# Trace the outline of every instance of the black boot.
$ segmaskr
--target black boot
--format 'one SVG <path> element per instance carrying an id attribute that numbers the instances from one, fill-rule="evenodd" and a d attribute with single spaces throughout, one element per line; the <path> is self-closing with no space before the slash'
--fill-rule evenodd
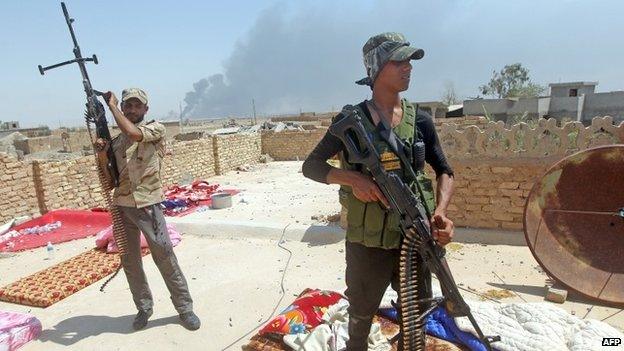
<path id="1" fill-rule="evenodd" d="M 144 328 L 147 324 L 149 317 L 153 314 L 153 310 L 151 309 L 146 311 L 140 310 L 137 314 L 134 320 L 133 325 L 134 330 L 139 330 Z"/>
<path id="2" fill-rule="evenodd" d="M 186 312 L 179 315 L 181 321 L 181 325 L 187 329 L 190 330 L 195 330 L 199 329 L 201 324 L 200 320 L 196 314 L 194 312 L 190 311 L 191 312 Z"/>

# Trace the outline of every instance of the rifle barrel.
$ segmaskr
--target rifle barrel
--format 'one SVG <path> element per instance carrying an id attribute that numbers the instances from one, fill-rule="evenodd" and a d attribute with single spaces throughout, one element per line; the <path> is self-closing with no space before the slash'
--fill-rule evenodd
<path id="1" fill-rule="evenodd" d="M 65 19 L 68 26 L 73 41 L 74 47 L 74 49 L 78 49 L 78 53 L 79 52 L 79 48 L 76 37 L 74 33 L 72 25 L 73 19 L 70 18 L 69 15 L 68 11 L 64 2 L 61 2 L 61 4 Z"/>

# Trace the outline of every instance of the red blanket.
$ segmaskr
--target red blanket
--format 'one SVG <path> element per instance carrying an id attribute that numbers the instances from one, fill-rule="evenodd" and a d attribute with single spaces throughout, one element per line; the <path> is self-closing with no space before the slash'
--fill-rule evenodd
<path id="1" fill-rule="evenodd" d="M 13 252 L 31 249 L 44 246 L 49 242 L 55 244 L 87 237 L 94 235 L 103 229 L 111 225 L 111 219 L 109 214 L 105 212 L 98 212 L 83 210 L 69 210 L 64 209 L 51 211 L 42 216 L 23 223 L 10 229 L 17 232 L 25 232 L 25 230 L 44 226 L 50 224 L 60 222 L 60 227 L 49 231 L 36 234 L 23 234 L 0 242 L 0 252 Z"/>

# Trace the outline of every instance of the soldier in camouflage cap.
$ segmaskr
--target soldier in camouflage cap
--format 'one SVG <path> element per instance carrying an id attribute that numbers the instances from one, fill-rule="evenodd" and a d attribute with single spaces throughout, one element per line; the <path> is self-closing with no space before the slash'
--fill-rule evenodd
<path id="1" fill-rule="evenodd" d="M 417 48 L 411 47 L 409 43 L 402 34 L 398 33 L 388 32 L 371 37 L 366 43 L 363 48 L 364 64 L 367 73 L 367 77 L 357 81 L 356 84 L 372 86 L 377 76 L 384 66 L 389 61 L 394 61 L 398 62 L 412 60 L 418 60 L 424 57 L 424 50 Z"/>
<path id="2" fill-rule="evenodd" d="M 153 311 L 153 300 L 143 268 L 140 244 L 140 236 L 142 232 L 149 246 L 151 255 L 161 274 L 171 295 L 172 302 L 178 312 L 183 326 L 190 330 L 197 330 L 201 323 L 193 311 L 193 302 L 190 295 L 187 282 L 181 270 L 173 250 L 160 203 L 164 200 L 161 177 L 162 162 L 165 152 L 165 126 L 155 121 L 144 121 L 148 108 L 148 96 L 142 89 L 129 88 L 122 91 L 121 109 L 118 108 L 118 101 L 115 95 L 109 91 L 104 96 L 121 132 L 109 145 L 102 139 L 98 139 L 95 146 L 98 151 L 98 160 L 103 170 L 107 170 L 108 157 L 106 151 L 110 147 L 114 152 L 119 173 L 119 183 L 113 194 L 113 202 L 121 214 L 125 234 L 127 238 L 127 254 L 122 256 L 122 265 L 138 312 L 133 323 L 134 330 L 145 328 Z M 112 186 L 110 175 L 105 171 L 109 182 Z"/>
<path id="3" fill-rule="evenodd" d="M 453 173 L 442 151 L 431 116 L 399 95 L 409 88 L 412 68 L 411 61 L 421 59 L 424 55 L 424 50 L 412 47 L 401 33 L 383 33 L 370 38 L 363 47 L 364 62 L 367 77 L 355 83 L 369 86 L 372 90 L 372 99 L 364 101 L 354 106 L 346 105 L 341 114 L 355 110 L 361 118 L 361 122 L 378 154 L 383 168 L 397 175 L 417 194 L 422 190 L 421 194 L 431 215 L 433 237 L 442 247 L 450 242 L 453 235 L 453 222 L 445 216 L 453 189 Z M 345 294 L 349 300 L 349 339 L 347 343 L 347 351 L 365 351 L 373 317 L 389 284 L 397 291 L 399 287 L 399 264 L 402 235 L 398 214 L 389 210 L 387 201 L 367 170 L 356 164 L 350 163 L 342 141 L 328 132 L 310 154 L 303 165 L 303 175 L 316 181 L 329 184 L 340 184 L 339 199 L 346 212 L 347 229 L 345 246 L 346 266 L 345 280 L 347 287 Z M 408 156 L 417 175 L 416 179 L 403 170 L 403 166 L 395 152 L 381 135 L 378 128 L 380 123 L 386 124 L 407 147 L 411 151 Z M 417 280 L 419 298 L 431 297 L 431 274 L 423 264 L 418 264 Z M 425 161 L 431 165 L 437 176 L 437 198 L 434 194 L 431 180 L 423 173 Z M 333 167 L 325 161 L 337 154 L 340 154 L 340 168 Z"/>

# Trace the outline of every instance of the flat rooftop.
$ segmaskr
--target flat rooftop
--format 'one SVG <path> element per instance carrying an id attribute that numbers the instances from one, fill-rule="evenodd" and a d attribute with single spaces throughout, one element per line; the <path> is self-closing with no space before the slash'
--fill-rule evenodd
<path id="1" fill-rule="evenodd" d="M 558 87 L 577 86 L 595 86 L 599 84 L 599 82 L 595 81 L 596 82 L 584 81 L 579 81 L 577 82 L 569 82 L 555 83 L 551 83 L 550 82 L 549 87 Z"/>
<path id="2" fill-rule="evenodd" d="M 168 218 L 183 234 L 183 241 L 174 249 L 189 284 L 196 312 L 202 320 L 202 328 L 192 333 L 180 326 L 166 288 L 150 256 L 144 257 L 144 266 L 155 301 L 154 313 L 145 330 L 132 331 L 131 323 L 136 313 L 124 274 L 120 273 L 107 287 L 104 293 L 99 291 L 102 280 L 45 309 L 0 302 L 0 310 L 34 314 L 42 322 L 44 331 L 39 339 L 26 344 L 21 351 L 73 349 L 79 350 L 98 349 L 126 349 L 130 344 L 137 350 L 179 349 L 184 350 L 238 350 L 273 313 L 287 307 L 304 288 L 319 288 L 344 292 L 344 233 L 337 225 L 315 220 L 311 216 L 336 214 L 340 209 L 337 200 L 337 186 L 328 186 L 307 180 L 299 172 L 302 162 L 274 162 L 257 166 L 248 172 L 233 172 L 209 179 L 226 187 L 235 187 L 243 191 L 234 197 L 232 209 L 200 211 L 184 217 Z M 448 262 L 465 300 L 480 300 L 485 296 L 495 297 L 499 291 L 510 292 L 500 302 L 543 302 L 548 279 L 526 246 L 522 232 L 458 228 L 456 241 L 448 246 Z M 47 261 L 45 247 L 0 257 L 0 284 L 4 285 L 74 256 L 94 247 L 94 237 L 56 245 L 55 258 Z M 555 305 L 579 317 L 602 320 L 624 331 L 624 314 L 622 310 L 599 305 L 571 293 L 565 303 Z M 284 289 L 283 297 L 280 289 L 282 277 Z"/>

